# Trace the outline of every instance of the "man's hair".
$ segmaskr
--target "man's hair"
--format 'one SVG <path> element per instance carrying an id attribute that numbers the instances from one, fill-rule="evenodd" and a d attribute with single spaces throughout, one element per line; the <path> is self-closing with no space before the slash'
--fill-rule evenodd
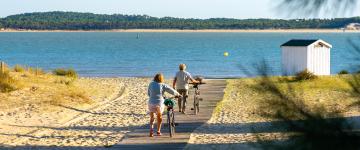
<path id="1" fill-rule="evenodd" d="M 179 70 L 185 70 L 186 69 L 186 65 L 184 64 L 180 64 L 179 66 Z"/>
<path id="2" fill-rule="evenodd" d="M 155 82 L 162 83 L 164 82 L 164 78 L 163 74 L 159 73 L 155 75 L 154 80 Z"/>

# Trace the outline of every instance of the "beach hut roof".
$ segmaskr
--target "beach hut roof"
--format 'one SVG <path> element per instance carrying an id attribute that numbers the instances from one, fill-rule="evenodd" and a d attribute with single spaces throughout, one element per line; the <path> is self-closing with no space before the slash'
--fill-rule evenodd
<path id="1" fill-rule="evenodd" d="M 318 39 L 293 39 L 281 45 L 282 46 L 308 46 L 318 42 L 326 46 L 331 48 L 333 46 L 328 43 L 322 40 Z"/>

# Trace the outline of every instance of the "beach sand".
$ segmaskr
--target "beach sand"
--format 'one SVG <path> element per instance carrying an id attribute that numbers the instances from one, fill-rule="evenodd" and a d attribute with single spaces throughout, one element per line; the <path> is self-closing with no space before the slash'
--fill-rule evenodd
<path id="1" fill-rule="evenodd" d="M 147 108 L 147 87 L 150 81 L 150 78 L 79 78 L 74 84 L 81 88 L 90 90 L 88 94 L 91 98 L 92 103 L 66 103 L 54 105 L 48 105 L 33 103 L 19 105 L 15 108 L 2 109 L 0 112 L 0 143 L 4 146 L 11 148 L 16 145 L 18 149 L 22 148 L 26 149 L 32 146 L 40 146 L 44 147 L 55 146 L 62 146 L 67 147 L 72 146 L 81 148 L 98 146 L 103 147 L 108 145 L 112 145 L 120 141 L 127 132 L 134 128 L 148 123 Z M 3 94 L 11 98 L 9 95 L 14 95 L 18 101 L 37 101 L 41 97 L 45 98 L 51 95 L 45 95 L 31 94 L 31 91 L 27 89 L 23 89 Z M 73 98 L 75 102 L 79 98 Z"/>

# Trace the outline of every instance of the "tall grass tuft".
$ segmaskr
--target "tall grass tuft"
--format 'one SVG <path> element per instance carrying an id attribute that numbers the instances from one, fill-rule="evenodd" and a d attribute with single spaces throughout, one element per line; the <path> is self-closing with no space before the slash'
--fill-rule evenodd
<path id="1" fill-rule="evenodd" d="M 19 65 L 15 65 L 13 69 L 15 72 L 24 72 L 25 70 L 25 68 L 23 66 Z"/>
<path id="2" fill-rule="evenodd" d="M 306 69 L 305 70 L 300 72 L 296 74 L 295 79 L 297 81 L 312 80 L 317 78 L 317 76 L 313 73 Z"/>
<path id="3" fill-rule="evenodd" d="M 10 92 L 15 90 L 18 89 L 16 84 L 17 84 L 16 80 L 15 80 L 10 76 L 9 72 L 7 72 L 1 73 L 0 71 L 0 92 Z"/>
<path id="4" fill-rule="evenodd" d="M 27 72 L 35 75 L 42 75 L 46 73 L 40 68 L 27 67 Z"/>
<path id="5" fill-rule="evenodd" d="M 54 70 L 53 69 L 53 73 L 54 75 L 63 76 L 75 78 L 79 77 L 78 76 L 77 72 L 73 69 L 67 69 L 59 68 Z"/>
<path id="6" fill-rule="evenodd" d="M 36 68 L 34 69 L 35 73 L 34 71 L 35 75 L 41 75 L 45 74 L 45 71 L 40 68 Z"/>

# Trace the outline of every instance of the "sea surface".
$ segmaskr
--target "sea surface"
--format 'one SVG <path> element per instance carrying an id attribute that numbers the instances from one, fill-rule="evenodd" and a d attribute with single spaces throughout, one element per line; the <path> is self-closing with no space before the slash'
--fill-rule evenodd
<path id="1" fill-rule="evenodd" d="M 164 73 L 166 77 L 170 77 L 174 76 L 180 63 L 185 63 L 188 67 L 188 71 L 195 75 L 199 75 L 212 78 L 224 78 L 254 76 L 258 75 L 256 64 L 261 64 L 264 62 L 268 65 L 273 75 L 281 75 L 281 52 L 280 45 L 291 39 L 322 39 L 333 45 L 331 52 L 331 71 L 334 75 L 342 69 L 352 70 L 355 65 L 360 64 L 357 60 L 360 56 L 353 53 L 353 48 L 349 42 L 351 40 L 360 46 L 360 33 L 227 33 L 164 33 L 160 32 L 154 33 L 149 32 L 141 33 L 107 32 L 24 32 L 3 33 L 0 33 L 0 60 L 4 61 L 11 66 L 18 64 L 42 68 L 48 72 L 56 68 L 74 68 L 81 76 L 96 77 L 149 77 L 159 72 Z M 225 57 L 223 52 L 228 52 L 229 56 Z"/>

